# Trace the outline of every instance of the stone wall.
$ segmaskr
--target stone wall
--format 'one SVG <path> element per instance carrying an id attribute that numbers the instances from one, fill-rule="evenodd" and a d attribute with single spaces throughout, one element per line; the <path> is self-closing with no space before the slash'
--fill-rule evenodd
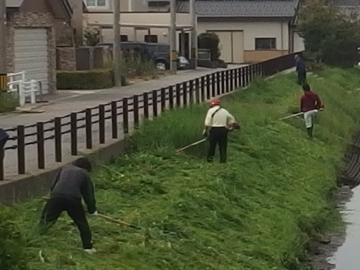
<path id="1" fill-rule="evenodd" d="M 14 61 L 15 57 L 14 38 L 16 28 L 46 28 L 48 35 L 48 53 L 49 57 L 48 61 L 49 65 L 49 92 L 53 94 L 56 90 L 56 48 L 55 23 L 53 15 L 51 13 L 21 12 L 13 12 L 15 13 L 10 13 L 7 19 L 8 26 L 7 39 L 7 70 L 9 74 L 15 71 Z"/>
<path id="2" fill-rule="evenodd" d="M 76 70 L 76 48 L 74 47 L 58 47 L 57 50 L 57 69 L 60 70 Z"/>

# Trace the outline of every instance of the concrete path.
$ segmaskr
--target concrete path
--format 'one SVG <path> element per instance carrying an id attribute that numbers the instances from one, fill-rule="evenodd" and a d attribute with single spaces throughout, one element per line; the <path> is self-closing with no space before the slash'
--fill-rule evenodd
<path id="1" fill-rule="evenodd" d="M 52 138 L 55 132 L 51 129 L 55 126 L 52 120 L 56 117 L 61 117 L 69 114 L 72 112 L 77 112 L 116 100 L 154 90 L 173 85 L 219 71 L 225 69 L 206 69 L 200 68 L 195 71 L 178 71 L 178 74 L 165 77 L 160 79 L 141 82 L 126 87 L 87 91 L 60 91 L 59 96 L 61 97 L 48 104 L 41 107 L 44 112 L 39 114 L 26 113 L 22 114 L 6 114 L 0 116 L 0 128 L 11 128 L 20 125 L 34 125 L 26 130 L 26 143 L 29 144 L 36 141 L 36 129 L 35 124 L 40 121 L 47 122 L 44 128 L 49 130 L 44 136 Z M 18 165 L 17 164 L 17 150 L 7 150 L 5 154 L 5 179 L 10 180 L 17 176 Z M 37 144 L 26 145 L 25 157 L 26 155 L 26 172 L 32 172 L 38 169 L 37 160 Z M 50 165 L 55 163 L 55 147 L 54 138 L 45 141 L 45 150 L 46 168 Z M 63 135 L 62 141 L 63 155 L 64 158 L 70 156 L 71 138 L 69 133 Z M 85 128 L 78 130 L 78 147 L 80 151 L 86 148 Z M 92 128 L 93 144 L 98 146 L 99 142 L 99 123 L 94 123 Z M 106 121 L 106 141 L 111 140 L 111 118 Z M 118 116 L 119 130 L 119 136 L 123 134 L 122 125 L 122 116 Z M 6 146 L 9 147 L 16 145 L 16 141 L 9 141 Z M 62 123 L 69 123 L 70 117 L 65 117 Z M 133 120 L 132 112 L 129 117 L 131 127 Z M 85 125 L 85 120 L 78 122 L 78 126 Z M 70 126 L 63 127 L 63 132 L 69 130 Z M 78 115 L 78 118 L 86 117 L 84 113 Z M 16 132 L 11 132 L 9 136 L 16 136 Z M 99 117 L 94 117 L 92 121 L 97 122 Z M 240 67 L 241 66 L 229 66 L 229 69 Z M 98 110 L 93 110 L 93 114 L 97 114 Z M 106 117 L 110 117 L 110 112 L 107 112 Z M 158 104 L 158 111 L 160 114 L 160 104 Z M 142 108 L 139 115 L 143 115 Z M 150 117 L 153 111 L 150 108 Z M 129 106 L 129 110 L 132 110 L 132 106 Z M 105 109 L 110 109 L 110 106 Z"/>

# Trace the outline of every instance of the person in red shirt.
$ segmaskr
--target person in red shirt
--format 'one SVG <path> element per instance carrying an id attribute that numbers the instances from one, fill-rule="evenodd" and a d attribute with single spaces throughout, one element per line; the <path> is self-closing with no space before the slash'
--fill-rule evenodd
<path id="1" fill-rule="evenodd" d="M 304 84 L 303 87 L 304 94 L 301 96 L 300 103 L 300 107 L 301 113 L 302 111 L 304 115 L 304 119 L 307 130 L 308 135 L 311 139 L 313 136 L 313 123 L 318 111 L 324 108 L 319 97 L 315 92 L 311 91 L 309 84 Z"/>

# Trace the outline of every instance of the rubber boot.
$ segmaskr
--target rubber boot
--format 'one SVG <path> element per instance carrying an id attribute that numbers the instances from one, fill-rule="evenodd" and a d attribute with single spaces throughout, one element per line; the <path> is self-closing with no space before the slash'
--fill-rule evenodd
<path id="1" fill-rule="evenodd" d="M 309 128 L 307 128 L 307 131 L 309 138 L 313 138 L 313 127 Z"/>

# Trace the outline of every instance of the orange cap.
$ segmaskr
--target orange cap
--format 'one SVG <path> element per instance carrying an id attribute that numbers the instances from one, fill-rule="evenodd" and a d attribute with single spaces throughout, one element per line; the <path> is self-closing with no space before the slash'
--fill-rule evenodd
<path id="1" fill-rule="evenodd" d="M 220 100 L 214 99 L 216 100 L 212 100 L 210 104 L 210 108 L 211 107 L 217 106 L 221 104 Z"/>

